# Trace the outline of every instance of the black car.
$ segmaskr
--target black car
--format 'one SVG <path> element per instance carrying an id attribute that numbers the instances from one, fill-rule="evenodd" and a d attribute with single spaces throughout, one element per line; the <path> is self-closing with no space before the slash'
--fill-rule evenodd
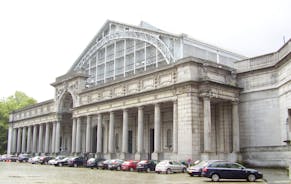
<path id="1" fill-rule="evenodd" d="M 86 159 L 83 157 L 73 157 L 69 159 L 68 162 L 68 166 L 72 167 L 73 165 L 74 167 L 85 166 L 86 164 Z"/>
<path id="2" fill-rule="evenodd" d="M 261 179 L 263 176 L 263 174 L 257 171 L 257 170 L 245 168 L 245 167 L 237 163 L 224 161 L 216 161 L 208 164 L 202 169 L 202 176 L 207 177 L 212 179 L 212 181 L 219 181 L 219 179 L 245 179 L 248 181 L 253 182 L 257 179 Z"/>
<path id="3" fill-rule="evenodd" d="M 143 160 L 139 162 L 138 163 L 136 169 L 138 172 L 147 171 L 145 172 L 155 171 L 155 166 L 156 168 L 157 161 L 153 160 Z"/>
<path id="4" fill-rule="evenodd" d="M 87 165 L 86 166 L 92 169 L 94 168 L 98 168 L 98 163 L 100 163 L 106 160 L 102 158 L 91 158 L 87 160 Z"/>
<path id="5" fill-rule="evenodd" d="M 29 154 L 20 154 L 18 157 L 18 161 L 21 162 L 28 162 L 29 158 L 31 158 L 33 157 Z"/>

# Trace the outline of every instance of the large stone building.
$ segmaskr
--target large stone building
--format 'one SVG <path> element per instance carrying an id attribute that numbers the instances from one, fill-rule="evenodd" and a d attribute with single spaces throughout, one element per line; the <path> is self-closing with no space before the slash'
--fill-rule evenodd
<path id="1" fill-rule="evenodd" d="M 185 160 L 190 158 L 194 160 L 201 159 L 217 159 L 240 160 L 257 165 L 282 166 L 286 165 L 286 159 L 290 158 L 290 150 L 287 144 L 291 127 L 291 40 L 276 52 L 253 58 L 247 58 L 238 54 L 193 39 L 184 34 L 176 35 L 163 31 L 143 22 L 138 27 L 108 20 L 66 74 L 57 78 L 55 82 L 51 84 L 55 89 L 55 95 L 54 99 L 36 104 L 14 112 L 10 115 L 8 145 L 7 152 L 15 154 L 25 153 L 42 154 L 84 154 L 98 157 L 132 159 L 166 159 Z"/>

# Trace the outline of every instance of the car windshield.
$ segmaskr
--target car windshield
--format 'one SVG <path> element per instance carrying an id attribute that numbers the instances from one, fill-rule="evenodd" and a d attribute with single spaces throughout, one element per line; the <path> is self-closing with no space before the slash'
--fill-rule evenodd
<path id="1" fill-rule="evenodd" d="M 149 162 L 146 160 L 141 161 L 139 163 L 141 164 L 145 164 Z"/>

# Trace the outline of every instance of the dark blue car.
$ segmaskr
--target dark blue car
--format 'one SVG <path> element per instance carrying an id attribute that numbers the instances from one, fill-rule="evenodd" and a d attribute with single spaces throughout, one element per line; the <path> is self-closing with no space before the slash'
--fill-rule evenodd
<path id="1" fill-rule="evenodd" d="M 86 159 L 83 157 L 73 157 L 69 159 L 68 162 L 68 166 L 73 167 L 71 166 L 75 167 L 84 166 L 86 165 Z"/>
<path id="2" fill-rule="evenodd" d="M 245 167 L 237 163 L 230 162 L 224 161 L 217 161 L 207 164 L 202 170 L 202 176 L 207 177 L 212 179 L 212 181 L 219 181 L 219 179 L 245 179 L 248 181 L 253 182 L 257 179 L 261 179 L 263 176 L 263 174 L 257 171 L 257 170 L 245 168 Z"/>

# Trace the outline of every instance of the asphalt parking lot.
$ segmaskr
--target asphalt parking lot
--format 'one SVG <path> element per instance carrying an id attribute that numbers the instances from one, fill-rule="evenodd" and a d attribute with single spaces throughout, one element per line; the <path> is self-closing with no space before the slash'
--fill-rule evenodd
<path id="1" fill-rule="evenodd" d="M 205 183 L 207 184 L 214 183 L 209 179 L 201 177 L 190 177 L 187 173 L 179 174 L 173 174 L 165 175 L 167 174 L 145 173 L 130 172 L 120 171 L 114 171 L 102 170 L 83 168 L 59 167 L 50 166 L 46 165 L 36 165 L 28 163 L 10 163 L 0 162 L 0 184 L 104 184 L 171 184 L 198 184 Z M 228 181 L 215 182 L 218 183 L 236 184 L 245 183 L 249 183 L 244 180 L 238 181 Z M 258 180 L 256 183 L 260 184 L 266 182 L 262 180 Z"/>

